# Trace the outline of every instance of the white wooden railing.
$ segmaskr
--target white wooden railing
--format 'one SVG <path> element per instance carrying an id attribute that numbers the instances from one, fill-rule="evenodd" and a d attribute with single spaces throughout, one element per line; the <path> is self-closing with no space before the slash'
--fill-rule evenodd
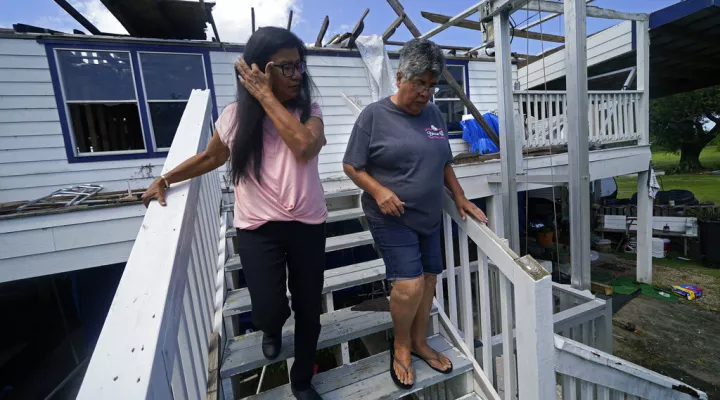
<path id="1" fill-rule="evenodd" d="M 224 286 L 221 261 L 224 257 L 224 238 L 220 212 L 221 189 L 218 171 L 175 185 L 168 191 L 166 208 L 154 201 L 148 208 L 87 370 L 78 399 L 198 399 L 206 397 L 208 376 L 210 337 L 220 331 L 221 319 L 216 310 L 221 309 Z M 163 169 L 167 171 L 204 149 L 212 134 L 211 104 L 209 91 L 194 90 L 188 102 Z"/>
<path id="2" fill-rule="evenodd" d="M 632 141 L 641 139 L 638 119 L 642 114 L 641 103 L 642 91 L 590 91 L 588 101 L 589 133 L 589 143 L 597 145 Z M 523 115 L 525 124 L 525 136 L 522 148 L 529 149 L 551 146 L 566 145 L 568 136 L 566 120 L 567 100 L 566 91 L 523 91 L 514 93 L 515 108 Z"/>
<path id="3" fill-rule="evenodd" d="M 443 326 L 450 326 L 459 333 L 462 349 L 470 359 L 475 359 L 474 348 L 475 326 L 479 327 L 481 341 L 485 344 L 482 349 L 482 368 L 476 363 L 475 380 L 488 398 L 496 398 L 495 390 L 503 390 L 505 399 L 516 399 L 518 394 L 522 400 L 555 398 L 555 373 L 549 366 L 553 365 L 553 334 L 552 283 L 550 274 L 530 256 L 519 257 L 507 245 L 504 240 L 498 237 L 486 226 L 472 219 L 462 220 L 452 199 L 446 195 L 443 204 L 444 235 L 447 277 L 456 276 L 453 246 L 452 222 L 458 225 L 459 270 L 459 286 L 454 279 L 447 279 L 447 292 L 439 279 L 436 291 L 436 297 Z M 489 276 L 489 262 L 495 265 L 499 273 L 499 301 L 501 314 L 499 330 L 502 338 L 503 372 L 495 371 L 495 356 L 493 352 L 493 326 L 491 320 L 491 286 Z M 475 282 L 471 282 L 471 273 L 468 238 L 477 246 L 478 266 Z M 472 286 L 479 288 L 475 298 L 477 312 L 473 314 L 473 301 Z M 503 376 L 503 388 L 497 388 L 497 376 Z"/>

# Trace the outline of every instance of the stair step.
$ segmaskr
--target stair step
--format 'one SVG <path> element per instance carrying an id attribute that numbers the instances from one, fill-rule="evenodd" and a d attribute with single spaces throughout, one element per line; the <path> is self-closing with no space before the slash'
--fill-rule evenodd
<path id="1" fill-rule="evenodd" d="M 350 248 L 357 247 L 373 243 L 373 239 L 370 231 L 362 231 L 360 232 L 327 238 L 326 243 L 326 252 L 330 252 Z"/>
<path id="2" fill-rule="evenodd" d="M 324 195 L 326 200 L 327 199 L 337 198 L 340 197 L 353 196 L 362 194 L 362 190 L 358 189 L 352 189 L 348 190 L 345 190 L 331 193 L 327 193 L 327 191 Z"/>
<path id="3" fill-rule="evenodd" d="M 466 395 L 456 400 L 484 400 L 476 393 L 473 393 Z"/>
<path id="4" fill-rule="evenodd" d="M 326 222 L 329 223 L 350 220 L 365 216 L 362 208 L 358 208 L 346 209 L 333 211 L 329 212 Z"/>
<path id="5" fill-rule="evenodd" d="M 390 362 L 390 355 L 387 351 L 316 375 L 313 379 L 313 384 L 320 395 L 326 400 L 338 399 L 347 400 L 382 399 L 397 399 L 472 370 L 472 362 L 450 344 L 446 339 L 438 335 L 428 339 L 429 345 L 450 359 L 453 364 L 453 372 L 447 375 L 439 373 L 432 369 L 424 362 L 413 356 L 413 363 L 416 375 L 414 388 L 407 390 L 400 390 L 393 382 L 389 374 Z M 249 397 L 254 400 L 285 399 L 289 400 L 294 399 L 289 384 Z"/>
<path id="6" fill-rule="evenodd" d="M 390 312 L 374 311 L 352 311 L 350 307 L 320 315 L 321 329 L 316 349 L 322 349 L 389 329 L 393 326 Z M 275 360 L 269 361 L 263 356 L 261 348 L 262 332 L 255 332 L 230 339 L 225 350 L 226 355 L 221 366 L 221 378 L 226 378 L 270 364 L 278 362 L 294 356 L 294 327 L 291 323 L 283 327 L 282 350 Z M 433 309 L 431 313 L 436 313 L 437 309 Z"/>
<path id="7" fill-rule="evenodd" d="M 385 269 L 383 259 L 378 259 L 370 261 L 337 268 L 325 271 L 323 293 L 327 293 L 367 283 L 381 280 L 385 278 Z M 223 310 L 224 317 L 251 311 L 251 301 L 247 287 L 235 290 L 229 292 Z M 239 264 L 239 257 L 237 261 Z"/>
<path id="8" fill-rule="evenodd" d="M 233 255 L 226 261 L 225 266 L 225 272 L 230 272 L 243 269 L 240 260 L 239 255 L 235 254 L 236 255 Z"/>
<path id="9" fill-rule="evenodd" d="M 355 233 L 327 238 L 326 245 L 326 252 L 330 252 L 364 245 L 373 243 L 372 237 L 369 231 L 363 231 Z M 233 227 L 231 227 L 226 230 L 226 238 L 231 238 L 237 236 L 237 230 Z"/>

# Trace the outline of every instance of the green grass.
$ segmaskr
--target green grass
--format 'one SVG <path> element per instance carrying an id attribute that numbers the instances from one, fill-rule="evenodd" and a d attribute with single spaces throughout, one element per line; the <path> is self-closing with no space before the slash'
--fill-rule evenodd
<path id="1" fill-rule="evenodd" d="M 660 265 L 672 268 L 715 277 L 720 279 L 720 269 L 705 268 L 699 261 L 695 260 L 686 261 L 677 259 L 683 255 L 679 252 L 669 251 L 665 258 L 660 259 L 658 258 L 653 258 L 653 264 Z M 637 254 L 626 253 L 616 253 L 617 257 L 632 261 L 636 261 Z"/>
<path id="2" fill-rule="evenodd" d="M 713 202 L 720 205 L 720 175 L 700 174 L 673 174 L 671 175 L 657 176 L 663 190 L 683 189 L 692 191 L 697 199 L 702 202 Z M 653 152 L 652 157 L 653 164 L 656 170 L 660 170 L 670 173 L 676 168 L 680 158 L 679 154 L 663 152 Z M 712 169 L 720 169 L 720 152 L 715 144 L 705 148 L 701 154 L 700 161 L 705 168 Z M 630 198 L 637 190 L 637 177 L 617 177 L 616 179 L 618 186 L 618 198 Z"/>
<path id="3" fill-rule="evenodd" d="M 680 153 L 658 152 L 653 152 L 652 160 L 656 170 L 661 170 L 670 173 L 677 167 L 680 159 Z M 703 151 L 700 156 L 700 161 L 703 167 L 709 169 L 720 169 L 720 149 L 715 145 L 708 145 Z"/>

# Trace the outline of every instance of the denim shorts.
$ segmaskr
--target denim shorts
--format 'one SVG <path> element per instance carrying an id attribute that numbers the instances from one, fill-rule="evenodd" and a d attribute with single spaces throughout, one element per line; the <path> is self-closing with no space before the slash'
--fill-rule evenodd
<path id="1" fill-rule="evenodd" d="M 372 218 L 368 217 L 367 221 L 373 238 L 381 253 L 385 263 L 387 280 L 403 280 L 417 278 L 424 274 L 439 275 L 443 269 L 441 249 L 441 227 L 429 235 L 422 235 L 408 227 L 382 218 Z"/>

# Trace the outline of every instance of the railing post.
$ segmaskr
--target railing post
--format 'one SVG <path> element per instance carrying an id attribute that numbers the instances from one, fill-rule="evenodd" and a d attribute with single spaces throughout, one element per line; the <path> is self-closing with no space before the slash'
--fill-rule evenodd
<path id="1" fill-rule="evenodd" d="M 473 350 L 474 355 L 474 332 L 473 317 L 472 296 L 469 259 L 468 238 L 467 232 L 460 225 L 459 232 L 459 253 L 461 266 L 460 277 L 460 306 L 462 325 L 462 331 L 464 335 L 464 340 L 469 349 Z"/>
<path id="2" fill-rule="evenodd" d="M 444 213 L 443 218 L 445 241 L 445 256 L 448 290 L 448 314 L 453 325 L 458 326 L 457 297 L 455 267 L 454 254 L 452 220 L 450 216 Z"/>
<path id="3" fill-rule="evenodd" d="M 494 361 L 492 349 L 492 328 L 491 324 L 490 287 L 488 258 L 478 246 L 477 252 L 478 256 L 478 270 L 477 275 L 479 328 L 481 340 L 483 344 L 482 351 L 482 359 L 483 369 L 489 380 L 493 381 L 494 373 Z"/>
<path id="4" fill-rule="evenodd" d="M 554 365 L 554 336 L 552 302 L 552 282 L 549 273 L 531 257 L 525 256 L 515 262 L 529 273 L 515 274 L 515 309 L 517 314 L 516 321 L 518 365 L 519 398 L 525 400 L 536 399 L 540 400 L 556 398 L 555 373 L 554 369 L 548 366 Z"/>
<path id="5" fill-rule="evenodd" d="M 637 52 L 637 90 L 642 91 L 637 121 L 639 137 L 638 145 L 649 145 L 649 85 L 650 50 L 649 21 L 635 21 L 637 38 L 636 44 Z"/>

